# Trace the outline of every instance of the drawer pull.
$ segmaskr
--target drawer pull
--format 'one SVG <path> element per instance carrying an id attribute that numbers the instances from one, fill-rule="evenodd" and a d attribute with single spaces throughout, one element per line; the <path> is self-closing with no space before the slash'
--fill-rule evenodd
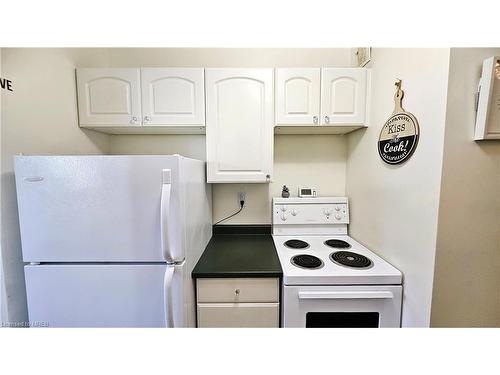
<path id="1" fill-rule="evenodd" d="M 238 296 L 240 293 L 240 289 L 236 289 L 235 292 L 236 295 Z"/>

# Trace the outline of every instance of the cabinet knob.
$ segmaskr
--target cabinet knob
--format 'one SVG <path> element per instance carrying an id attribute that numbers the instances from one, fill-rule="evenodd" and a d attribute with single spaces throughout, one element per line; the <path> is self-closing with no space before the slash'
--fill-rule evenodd
<path id="1" fill-rule="evenodd" d="M 318 123 L 318 116 L 313 116 L 313 122 L 316 126 Z"/>
<path id="2" fill-rule="evenodd" d="M 147 123 L 151 121 L 153 119 L 149 116 L 145 116 L 144 119 L 144 123 Z"/>
<path id="3" fill-rule="evenodd" d="M 240 293 L 240 289 L 236 289 L 235 292 L 236 295 L 239 295 Z"/>
<path id="4" fill-rule="evenodd" d="M 130 121 L 130 124 L 136 124 L 138 119 L 137 118 L 136 116 L 133 116 Z"/>
<path id="5" fill-rule="evenodd" d="M 330 122 L 329 116 L 325 116 L 325 123 L 327 124 L 331 123 Z"/>

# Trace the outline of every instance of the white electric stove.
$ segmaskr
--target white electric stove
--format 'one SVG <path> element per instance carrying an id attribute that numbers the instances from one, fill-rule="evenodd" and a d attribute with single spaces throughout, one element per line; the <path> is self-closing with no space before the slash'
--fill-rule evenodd
<path id="1" fill-rule="evenodd" d="M 320 198 L 273 198 L 273 238 L 283 270 L 283 298 L 282 323 L 284 327 L 400 327 L 402 290 L 402 275 L 400 271 L 347 235 L 349 216 L 348 199 L 343 197 L 324 197 Z"/>

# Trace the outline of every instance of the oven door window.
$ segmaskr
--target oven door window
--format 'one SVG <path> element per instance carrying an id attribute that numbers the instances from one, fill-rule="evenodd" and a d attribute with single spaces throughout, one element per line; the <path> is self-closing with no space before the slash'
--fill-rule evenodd
<path id="1" fill-rule="evenodd" d="M 306 328 L 379 328 L 379 312 L 306 312 Z"/>

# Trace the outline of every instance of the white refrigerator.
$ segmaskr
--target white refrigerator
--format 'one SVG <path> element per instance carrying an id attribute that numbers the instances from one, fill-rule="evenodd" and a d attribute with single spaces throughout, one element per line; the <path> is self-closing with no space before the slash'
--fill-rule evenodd
<path id="1" fill-rule="evenodd" d="M 15 170 L 23 259 L 26 264 L 25 273 L 29 320 L 32 326 L 65 327 L 195 327 L 195 307 L 194 286 L 190 275 L 211 236 L 211 188 L 206 183 L 205 162 L 176 155 L 142 156 L 15 156 Z"/>

